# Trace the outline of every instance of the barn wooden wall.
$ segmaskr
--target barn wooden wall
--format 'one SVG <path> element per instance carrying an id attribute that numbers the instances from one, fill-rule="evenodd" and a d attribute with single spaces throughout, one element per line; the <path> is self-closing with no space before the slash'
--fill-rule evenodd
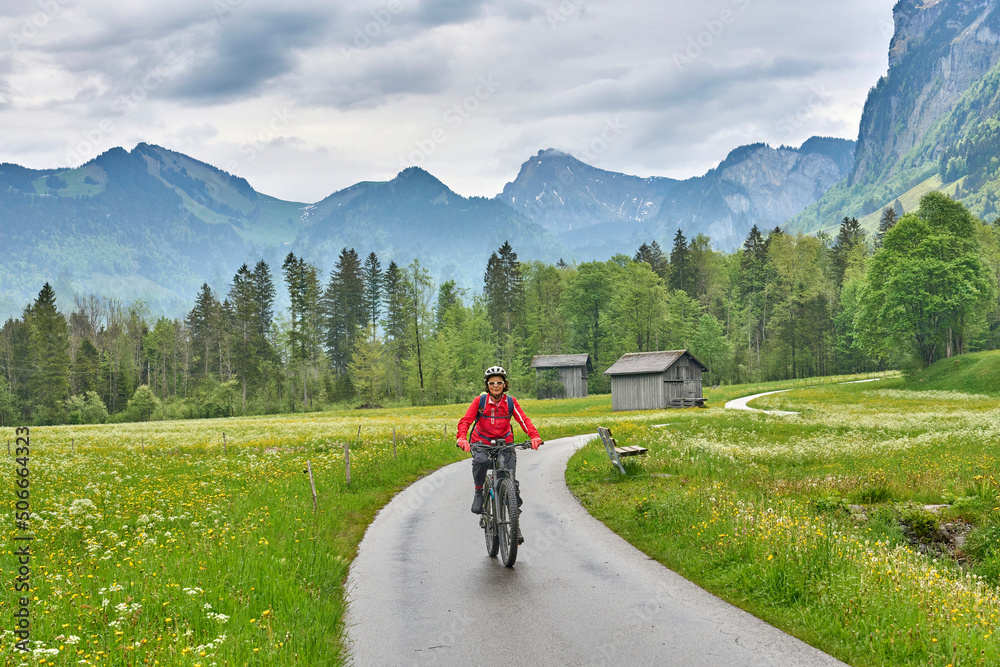
<path id="1" fill-rule="evenodd" d="M 611 376 L 612 400 L 612 411 L 618 411 L 656 409 L 664 407 L 664 386 L 668 383 L 663 383 L 663 373 L 644 373 L 640 374 L 617 375 Z"/>
<path id="2" fill-rule="evenodd" d="M 703 401 L 701 368 L 694 364 L 686 357 L 682 357 L 663 373 L 650 373 L 615 375 L 611 376 L 612 400 L 612 411 L 660 409 L 671 407 L 684 407 L 699 404 L 697 400 Z"/>
<path id="3" fill-rule="evenodd" d="M 578 398 L 587 397 L 588 393 L 586 377 L 587 372 L 585 367 L 559 367 L 561 381 L 565 387 L 566 391 L 566 398 Z"/>

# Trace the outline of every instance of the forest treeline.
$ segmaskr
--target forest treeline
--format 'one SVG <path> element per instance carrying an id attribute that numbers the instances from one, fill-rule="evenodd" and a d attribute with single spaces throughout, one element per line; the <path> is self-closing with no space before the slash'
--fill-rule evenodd
<path id="1" fill-rule="evenodd" d="M 561 387 L 551 373 L 536 376 L 529 363 L 538 354 L 590 353 L 595 371 L 588 380 L 591 394 L 610 391 L 603 373 L 622 353 L 686 348 L 709 368 L 708 384 L 749 382 L 922 366 L 949 355 L 1000 347 L 1000 222 L 986 223 L 943 194 L 925 195 L 918 211 L 899 215 L 894 207 L 885 208 L 877 235 L 869 237 L 854 218 L 844 218 L 836 237 L 795 235 L 753 228 L 738 252 L 716 252 L 705 235 L 688 239 L 678 230 L 668 253 L 654 241 L 640 245 L 634 255 L 572 265 L 521 261 L 507 242 L 489 257 L 481 292 L 471 293 L 450 280 L 437 284 L 417 260 L 403 267 L 344 247 L 329 275 L 291 252 L 276 270 L 263 261 L 240 267 L 224 295 L 204 285 L 183 320 L 152 315 L 145 303 L 76 295 L 71 308 L 60 308 L 53 288 L 47 283 L 19 318 L 9 319 L 0 331 L 0 420 L 4 423 L 76 423 L 317 411 L 332 407 L 448 403 L 469 400 L 481 390 L 482 369 L 499 363 L 508 369 L 515 395 L 558 394 Z M 286 290 L 289 308 L 275 312 L 278 290 Z"/>

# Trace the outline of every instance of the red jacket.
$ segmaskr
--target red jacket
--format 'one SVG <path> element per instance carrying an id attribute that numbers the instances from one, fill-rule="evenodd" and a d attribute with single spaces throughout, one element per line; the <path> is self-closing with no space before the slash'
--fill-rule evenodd
<path id="1" fill-rule="evenodd" d="M 525 414 L 515 398 L 510 397 L 513 403 L 514 415 L 509 414 L 506 394 L 501 395 L 499 402 L 494 401 L 491 395 L 487 394 L 482 416 L 468 438 L 469 442 L 487 443 L 491 439 L 503 439 L 506 443 L 510 443 L 514 440 L 510 422 L 513 417 L 524 431 L 531 438 L 540 438 L 539 433 Z M 458 439 L 465 438 L 470 428 L 478 415 L 480 397 L 476 397 L 458 424 Z"/>

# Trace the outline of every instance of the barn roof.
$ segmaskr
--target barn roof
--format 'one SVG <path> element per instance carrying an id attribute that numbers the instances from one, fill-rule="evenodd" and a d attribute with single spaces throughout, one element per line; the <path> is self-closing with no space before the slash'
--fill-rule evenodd
<path id="1" fill-rule="evenodd" d="M 616 375 L 663 372 L 673 365 L 677 360 L 686 355 L 706 373 L 709 369 L 686 350 L 669 351 L 634 353 L 629 353 L 624 355 L 603 373 L 607 375 Z"/>
<path id="2" fill-rule="evenodd" d="M 533 357 L 530 367 L 536 368 L 582 367 L 586 366 L 588 370 L 592 370 L 592 365 L 589 354 L 585 353 L 581 354 L 547 355 L 537 355 Z"/>

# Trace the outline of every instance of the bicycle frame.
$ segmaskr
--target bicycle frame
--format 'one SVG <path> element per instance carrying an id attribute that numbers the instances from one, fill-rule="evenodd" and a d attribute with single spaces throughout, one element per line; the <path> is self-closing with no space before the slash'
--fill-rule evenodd
<path id="1" fill-rule="evenodd" d="M 530 441 L 508 444 L 493 439 L 490 446 L 476 444 L 471 447 L 472 451 L 487 453 L 492 466 L 487 470 L 487 479 L 484 488 L 484 506 L 479 525 L 484 529 L 488 555 L 493 558 L 500 550 L 505 566 L 512 567 L 516 559 L 519 531 L 518 511 L 516 503 L 515 471 L 507 467 L 504 453 L 516 449 L 524 449 L 530 446 Z M 502 495 L 501 490 L 506 484 L 506 490 Z"/>

